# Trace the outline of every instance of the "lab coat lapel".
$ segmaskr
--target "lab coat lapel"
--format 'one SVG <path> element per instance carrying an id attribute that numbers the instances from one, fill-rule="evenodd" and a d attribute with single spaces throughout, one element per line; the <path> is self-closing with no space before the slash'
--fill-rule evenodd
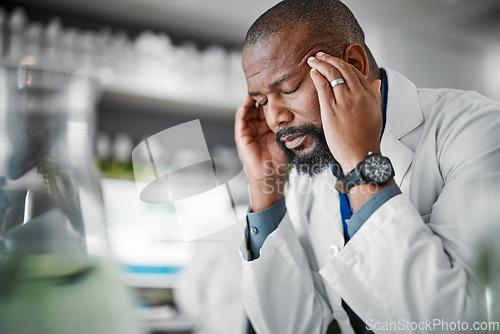
<path id="1" fill-rule="evenodd" d="M 401 187 L 403 179 L 406 173 L 410 166 L 413 159 L 414 152 L 399 141 L 392 132 L 386 130 L 382 138 L 381 145 L 381 151 L 383 155 L 389 157 L 393 166 L 395 174 L 394 178 L 398 186 Z"/>
<path id="2" fill-rule="evenodd" d="M 394 168 L 395 174 L 395 182 L 401 187 L 404 179 L 411 165 L 413 159 L 414 151 L 401 142 L 401 139 L 420 125 L 424 120 L 419 98 L 417 93 L 417 89 L 414 84 L 400 74 L 389 69 L 386 69 L 388 84 L 387 117 L 386 125 L 381 142 L 381 150 L 382 154 L 390 158 Z M 414 148 L 416 143 L 412 143 Z"/>

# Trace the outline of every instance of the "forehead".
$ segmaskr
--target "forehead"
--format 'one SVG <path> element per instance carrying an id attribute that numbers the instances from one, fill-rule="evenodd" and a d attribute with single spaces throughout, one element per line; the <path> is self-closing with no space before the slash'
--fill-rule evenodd
<path id="1" fill-rule="evenodd" d="M 290 27 L 272 35 L 253 45 L 248 45 L 244 47 L 242 58 L 242 66 L 250 89 L 251 85 L 269 82 L 273 82 L 283 76 L 299 70 L 300 65 L 305 64 L 308 56 L 319 50 L 319 43 L 308 34 L 304 27 L 299 26 L 297 27 Z"/>

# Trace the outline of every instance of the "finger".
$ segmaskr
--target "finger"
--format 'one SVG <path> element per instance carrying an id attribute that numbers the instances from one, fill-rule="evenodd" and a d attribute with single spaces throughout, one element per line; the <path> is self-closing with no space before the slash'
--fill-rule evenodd
<path id="1" fill-rule="evenodd" d="M 255 105 L 256 103 L 254 99 L 250 97 L 251 96 L 247 93 L 245 97 L 244 97 L 237 110 L 235 116 L 235 120 L 239 119 L 244 120 L 250 120 L 253 118 L 257 118 L 258 120 L 258 114 L 257 112 L 258 110 Z"/>
<path id="2" fill-rule="evenodd" d="M 242 118 L 245 113 L 250 109 L 253 107 L 255 107 L 255 100 L 247 93 L 246 93 L 237 110 L 235 117 L 238 118 Z"/>
<path id="3" fill-rule="evenodd" d="M 365 89 L 367 90 L 371 90 L 372 88 L 370 83 L 366 77 L 355 67 L 354 66 L 349 64 L 351 66 L 351 70 L 353 71 L 364 88 Z"/>
<path id="4" fill-rule="evenodd" d="M 328 63 L 314 57 L 310 57 L 308 60 L 308 64 L 313 68 L 317 70 L 326 78 L 329 83 L 336 79 L 342 78 L 341 74 L 335 67 Z M 349 89 L 346 84 L 336 85 L 334 89 L 336 94 L 338 92 L 342 92 Z M 330 85 L 330 91 L 332 88 Z"/>
<path id="5" fill-rule="evenodd" d="M 262 106 L 258 103 L 257 102 L 257 106 L 256 108 L 258 112 L 258 116 L 257 116 L 259 120 L 264 121 L 266 120 L 263 106 Z"/>
<path id="6" fill-rule="evenodd" d="M 325 62 L 337 69 L 340 74 L 344 79 L 349 90 L 354 91 L 367 90 L 363 86 L 359 80 L 357 76 L 352 69 L 352 65 L 351 65 L 344 61 L 339 58 L 332 56 L 322 52 L 318 52 L 316 55 L 316 58 L 321 61 Z"/>
<path id="7" fill-rule="evenodd" d="M 241 134 L 248 125 L 248 122 L 253 118 L 255 118 L 255 112 L 252 112 L 252 110 L 255 110 L 255 101 L 250 97 L 248 93 L 247 93 L 240 104 L 236 112 L 235 117 L 235 138 L 238 142 L 238 134 Z"/>
<path id="8" fill-rule="evenodd" d="M 310 72 L 310 75 L 317 91 L 321 110 L 325 110 L 330 108 L 336 104 L 336 99 L 333 91 L 327 78 L 323 75 L 316 69 L 312 68 Z"/>
<path id="9" fill-rule="evenodd" d="M 244 127 L 246 122 L 246 121 L 243 116 L 244 116 L 243 108 L 240 106 L 237 110 L 235 117 L 235 134 L 239 133 Z"/>

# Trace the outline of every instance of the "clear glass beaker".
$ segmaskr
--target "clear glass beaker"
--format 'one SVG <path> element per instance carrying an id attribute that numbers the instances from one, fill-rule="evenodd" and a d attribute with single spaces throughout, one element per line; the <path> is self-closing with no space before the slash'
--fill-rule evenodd
<path id="1" fill-rule="evenodd" d="M 45 70 L 31 66 L 8 67 L 0 65 L 0 333 L 140 333 L 132 313 L 132 301 L 128 290 L 121 284 L 117 267 L 109 256 L 104 211 L 98 173 L 94 165 L 93 142 L 95 129 L 94 118 L 94 106 L 96 102 L 96 82 L 85 73 L 65 73 Z"/>

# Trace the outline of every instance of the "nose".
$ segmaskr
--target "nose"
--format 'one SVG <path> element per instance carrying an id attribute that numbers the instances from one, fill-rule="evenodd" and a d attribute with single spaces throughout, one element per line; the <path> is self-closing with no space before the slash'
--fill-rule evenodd
<path id="1" fill-rule="evenodd" d="M 269 99 L 267 105 L 265 109 L 265 113 L 266 121 L 269 127 L 276 133 L 277 129 L 290 122 L 293 120 L 294 116 L 293 112 L 289 109 L 281 99 L 278 98 L 274 99 Z"/>

